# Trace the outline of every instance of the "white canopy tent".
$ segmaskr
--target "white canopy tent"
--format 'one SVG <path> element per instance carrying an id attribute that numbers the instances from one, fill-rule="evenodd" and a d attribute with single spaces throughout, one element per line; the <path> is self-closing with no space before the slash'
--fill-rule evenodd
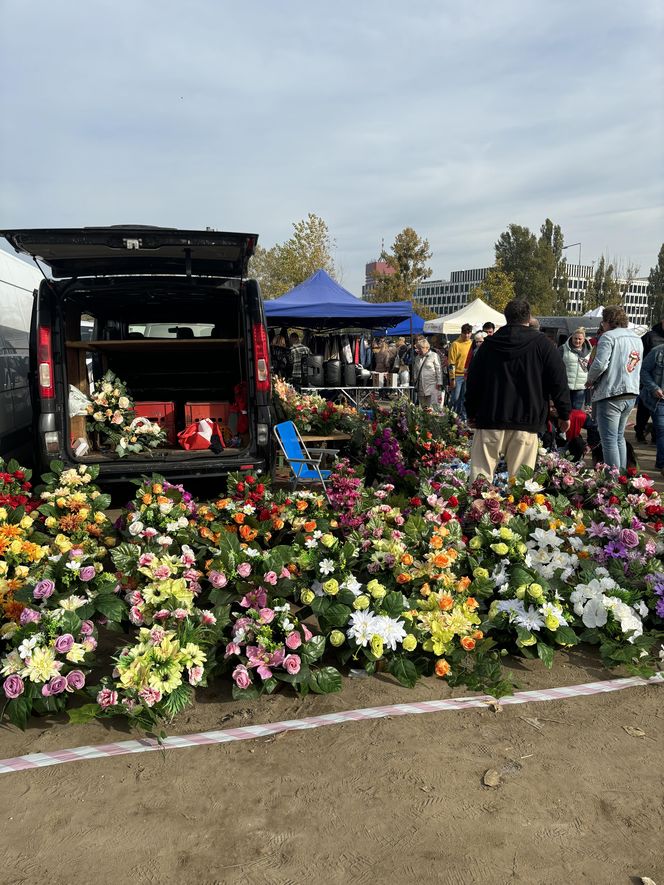
<path id="1" fill-rule="evenodd" d="M 584 318 L 592 318 L 594 319 L 601 318 L 604 308 L 602 305 L 592 310 L 586 312 L 579 320 L 581 326 Z M 639 336 L 643 336 L 648 330 L 648 325 L 636 325 L 630 321 L 628 324 L 628 328 L 634 329 Z"/>
<path id="2" fill-rule="evenodd" d="M 456 312 L 424 322 L 424 333 L 431 333 L 458 334 L 461 330 L 461 326 L 466 323 L 472 325 L 474 330 L 480 329 L 485 322 L 493 322 L 496 327 L 505 325 L 506 321 L 504 315 L 489 306 L 482 299 L 477 298 Z"/>

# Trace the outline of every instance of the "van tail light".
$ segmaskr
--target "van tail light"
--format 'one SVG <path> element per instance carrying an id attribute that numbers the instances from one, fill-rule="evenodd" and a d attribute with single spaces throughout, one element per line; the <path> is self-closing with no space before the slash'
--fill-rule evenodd
<path id="1" fill-rule="evenodd" d="M 269 352 L 267 333 L 264 325 L 260 323 L 255 323 L 252 328 L 252 332 L 256 386 L 257 392 L 266 392 L 270 389 Z"/>
<path id="2" fill-rule="evenodd" d="M 38 333 L 38 345 L 37 349 L 39 393 L 42 398 L 50 398 L 54 397 L 54 380 L 52 350 L 52 345 L 51 328 L 46 326 L 39 326 Z"/>

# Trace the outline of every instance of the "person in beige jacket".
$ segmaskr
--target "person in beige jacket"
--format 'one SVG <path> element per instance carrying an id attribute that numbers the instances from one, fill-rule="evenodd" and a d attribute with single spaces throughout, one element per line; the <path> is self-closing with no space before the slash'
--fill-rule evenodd
<path id="1" fill-rule="evenodd" d="M 442 380 L 442 368 L 438 354 L 431 350 L 429 342 L 426 338 L 420 338 L 415 345 L 417 354 L 413 367 L 413 378 L 419 404 L 424 407 L 432 407 L 437 408 L 440 404 L 443 389 Z"/>

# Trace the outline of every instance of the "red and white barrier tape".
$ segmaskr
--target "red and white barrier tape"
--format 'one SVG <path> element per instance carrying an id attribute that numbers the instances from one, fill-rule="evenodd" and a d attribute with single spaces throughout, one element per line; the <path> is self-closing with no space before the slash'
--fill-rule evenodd
<path id="1" fill-rule="evenodd" d="M 0 774 L 47 767 L 80 760 L 101 758 L 171 749 L 179 749 L 260 738 L 283 732 L 305 730 L 352 721 L 359 721 L 448 710 L 464 710 L 499 703 L 503 706 L 594 695 L 622 690 L 626 688 L 651 684 L 664 684 L 663 676 L 656 676 L 647 680 L 639 677 L 625 678 L 549 689 L 518 692 L 497 700 L 490 695 L 425 701 L 337 712 L 299 719 L 178 736 L 167 737 L 163 741 L 147 738 L 93 746 L 84 746 L 45 753 L 36 753 L 0 760 Z"/>

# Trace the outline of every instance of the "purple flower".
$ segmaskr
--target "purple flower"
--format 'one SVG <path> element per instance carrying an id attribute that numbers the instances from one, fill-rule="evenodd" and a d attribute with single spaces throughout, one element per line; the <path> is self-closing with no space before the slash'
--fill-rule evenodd
<path id="1" fill-rule="evenodd" d="M 209 573 L 209 580 L 213 587 L 218 589 L 222 589 L 227 585 L 228 581 L 227 577 L 222 573 L 214 570 Z"/>
<path id="2" fill-rule="evenodd" d="M 66 690 L 67 686 L 67 678 L 58 675 L 51 678 L 50 682 L 48 683 L 49 693 L 51 695 L 55 695 L 60 694 Z"/>
<path id="3" fill-rule="evenodd" d="M 94 566 L 89 565 L 82 568 L 79 572 L 79 576 L 82 581 L 87 582 L 91 580 L 95 577 L 96 573 Z"/>
<path id="4" fill-rule="evenodd" d="M 65 654 L 69 652 L 74 644 L 74 639 L 73 634 L 67 633 L 58 637 L 55 642 L 55 650 L 60 654 Z"/>
<path id="5" fill-rule="evenodd" d="M 251 573 L 252 569 L 250 563 L 244 562 L 239 564 L 237 568 L 237 572 L 240 577 L 244 578 L 248 577 Z"/>
<path id="6" fill-rule="evenodd" d="M 33 597 L 36 599 L 45 599 L 50 597 L 55 590 L 55 583 L 49 579 L 43 579 L 37 583 L 33 591 Z"/>
<path id="7" fill-rule="evenodd" d="M 24 692 L 24 683 L 20 676 L 16 675 L 10 675 L 4 680 L 3 689 L 7 698 L 11 700 L 19 697 Z"/>
<path id="8" fill-rule="evenodd" d="M 637 533 L 631 529 L 622 529 L 619 536 L 622 543 L 628 548 L 634 548 L 639 546 L 639 537 Z"/>
<path id="9" fill-rule="evenodd" d="M 73 670 L 66 676 L 67 688 L 68 691 L 79 690 L 83 688 L 85 684 L 85 674 L 79 670 Z"/>
<path id="10" fill-rule="evenodd" d="M 81 624 L 80 631 L 83 636 L 89 636 L 93 634 L 94 630 L 94 623 L 90 620 L 84 620 Z"/>
<path id="11" fill-rule="evenodd" d="M 21 611 L 20 618 L 20 625 L 23 626 L 30 623 L 38 623 L 41 619 L 40 613 L 32 609 L 26 607 Z"/>

